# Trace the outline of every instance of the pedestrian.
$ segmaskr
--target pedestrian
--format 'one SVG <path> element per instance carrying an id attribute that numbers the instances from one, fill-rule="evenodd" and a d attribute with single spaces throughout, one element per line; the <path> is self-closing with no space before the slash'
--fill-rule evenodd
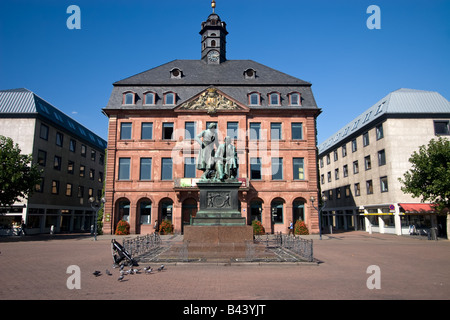
<path id="1" fill-rule="evenodd" d="M 294 227 L 292 220 L 291 219 L 289 226 L 289 236 L 290 234 L 294 235 L 294 231 L 293 227 Z"/>
<path id="2" fill-rule="evenodd" d="M 159 231 L 158 228 L 158 220 L 155 220 L 154 225 L 154 229 L 155 231 L 154 230 L 155 233 Z"/>
<path id="3" fill-rule="evenodd" d="M 24 220 L 22 220 L 21 223 L 21 235 L 24 236 L 26 235 L 25 230 L 26 226 L 24 222 Z"/>

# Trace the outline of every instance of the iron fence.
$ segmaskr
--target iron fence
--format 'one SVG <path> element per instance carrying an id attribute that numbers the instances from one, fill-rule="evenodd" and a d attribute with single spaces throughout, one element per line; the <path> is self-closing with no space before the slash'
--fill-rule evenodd
<path id="1" fill-rule="evenodd" d="M 152 250 L 160 246 L 161 246 L 161 239 L 158 233 L 154 233 L 152 234 L 148 234 L 144 236 L 138 236 L 134 238 L 130 239 L 123 239 L 123 245 L 124 249 L 133 257 L 139 255 L 147 253 Z"/>
<path id="2" fill-rule="evenodd" d="M 290 251 L 296 255 L 309 262 L 314 262 L 313 251 L 313 239 L 305 239 L 297 236 L 285 235 L 280 232 L 273 235 L 265 234 L 267 235 L 254 235 L 255 242 L 263 243 L 267 247 L 278 248 L 282 248 Z"/>
<path id="3" fill-rule="evenodd" d="M 277 245 L 281 247 L 289 250 L 300 256 L 309 262 L 311 262 L 314 260 L 313 255 L 313 239 L 305 239 L 298 237 L 288 235 L 284 235 L 280 233 L 276 235 L 276 241 Z"/>

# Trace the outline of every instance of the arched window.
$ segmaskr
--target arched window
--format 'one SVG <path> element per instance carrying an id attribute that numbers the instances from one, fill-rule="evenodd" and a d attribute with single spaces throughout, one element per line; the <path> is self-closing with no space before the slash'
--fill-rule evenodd
<path id="1" fill-rule="evenodd" d="M 172 92 L 168 92 L 164 94 L 164 104 L 167 105 L 175 105 L 176 98 L 176 94 Z"/>
<path id="2" fill-rule="evenodd" d="M 280 93 L 276 92 L 271 92 L 273 93 L 269 93 L 269 105 L 274 106 L 279 106 L 281 104 L 281 100 Z"/>
<path id="3" fill-rule="evenodd" d="M 127 105 L 131 105 L 135 104 L 135 93 L 133 92 L 125 92 L 123 95 L 123 104 Z"/>
<path id="4" fill-rule="evenodd" d="M 156 99 L 156 94 L 152 92 L 146 92 L 144 96 L 144 104 L 147 105 L 155 105 Z"/>
<path id="5" fill-rule="evenodd" d="M 249 105 L 258 106 L 261 104 L 260 93 L 256 92 L 253 92 L 248 95 L 249 99 Z"/>
<path id="6" fill-rule="evenodd" d="M 301 97 L 300 93 L 296 92 L 293 92 L 288 95 L 289 97 L 289 105 L 296 106 L 300 106 L 301 104 Z"/>

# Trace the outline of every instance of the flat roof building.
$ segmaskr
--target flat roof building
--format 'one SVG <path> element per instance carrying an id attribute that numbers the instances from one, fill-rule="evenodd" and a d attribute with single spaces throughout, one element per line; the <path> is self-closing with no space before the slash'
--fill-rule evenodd
<path id="1" fill-rule="evenodd" d="M 323 225 L 341 229 L 354 229 L 385 233 L 408 234 L 411 225 L 427 230 L 432 227 L 445 226 L 439 230 L 445 232 L 446 221 L 437 221 L 446 217 L 437 217 L 430 204 L 423 204 L 420 200 L 402 192 L 399 179 L 411 166 L 409 159 L 413 152 L 419 150 L 420 145 L 427 145 L 432 138 L 449 135 L 450 103 L 438 92 L 408 89 L 399 89 L 388 94 L 318 146 L 319 158 L 320 184 L 321 190 L 328 200 L 323 211 Z"/>
<path id="2" fill-rule="evenodd" d="M 49 233 L 51 229 L 56 232 L 89 231 L 93 223 L 94 212 L 88 200 L 91 197 L 101 198 L 103 185 L 106 141 L 28 89 L 20 88 L 8 90 L 0 90 L 0 135 L 8 137 L 18 144 L 23 154 L 31 154 L 34 162 L 39 164 L 39 168 L 43 170 L 41 184 L 36 186 L 35 191 L 29 198 L 17 203 L 10 207 L 2 207 L 0 218 L 0 234 L 14 234 L 18 230 L 13 226 L 20 226 L 22 219 L 26 225 L 26 233 L 30 234 L 41 233 Z"/>

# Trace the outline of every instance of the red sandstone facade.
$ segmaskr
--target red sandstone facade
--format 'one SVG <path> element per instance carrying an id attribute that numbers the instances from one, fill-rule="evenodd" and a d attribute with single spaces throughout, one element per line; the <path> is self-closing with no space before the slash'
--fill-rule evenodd
<path id="1" fill-rule="evenodd" d="M 206 129 L 209 122 L 217 122 L 219 144 L 230 132 L 230 128 L 238 129 L 234 142 L 238 152 L 239 166 L 238 178 L 243 182 L 239 192 L 241 214 L 249 224 L 255 219 L 261 221 L 267 233 L 280 232 L 287 233 L 290 221 L 304 220 L 311 233 L 318 233 L 318 213 L 311 205 L 310 198 L 318 195 L 316 147 L 316 117 L 320 114 L 311 91 L 311 84 L 248 60 L 219 61 L 215 60 L 208 61 L 206 52 L 203 60 L 178 60 L 115 83 L 110 100 L 104 111 L 109 118 L 106 183 L 106 199 L 103 231 L 113 234 L 119 219 L 129 220 L 132 234 L 145 234 L 154 232 L 154 221 L 171 220 L 175 232 L 180 233 L 197 211 L 199 202 L 199 192 L 195 184 L 203 172 L 195 169 L 194 178 L 190 159 L 197 158 L 200 145 L 186 131 L 188 127 L 195 130 L 195 135 Z M 202 43 L 225 29 L 223 25 L 211 34 L 207 26 L 211 21 L 214 26 L 221 25 L 218 16 L 213 14 L 202 26 Z M 172 105 L 166 96 L 172 92 L 176 96 Z M 151 93 L 151 103 L 147 104 L 147 93 Z M 260 99 L 250 99 L 255 92 Z M 147 135 L 151 127 L 150 137 L 143 134 L 144 126 Z M 274 168 L 274 161 L 280 164 Z M 127 94 L 132 94 L 128 102 Z M 258 160 L 262 165 L 254 165 Z"/>

